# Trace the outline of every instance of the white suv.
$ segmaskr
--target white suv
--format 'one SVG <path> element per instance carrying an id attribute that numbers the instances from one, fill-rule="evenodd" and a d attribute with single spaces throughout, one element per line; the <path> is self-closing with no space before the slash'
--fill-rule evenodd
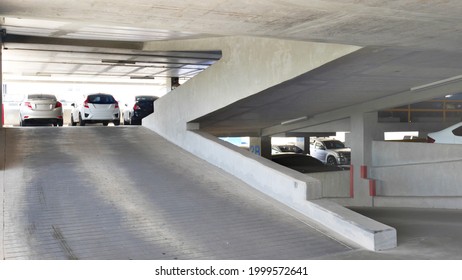
<path id="1" fill-rule="evenodd" d="M 351 149 L 346 147 L 345 147 L 344 143 L 338 140 L 329 138 L 319 138 L 310 143 L 310 155 L 318 159 L 324 163 L 328 165 L 350 165 L 351 161 Z"/>
<path id="2" fill-rule="evenodd" d="M 71 125 L 76 126 L 78 122 L 81 126 L 85 126 L 86 123 L 101 123 L 106 127 L 110 121 L 115 125 L 120 125 L 120 112 L 118 103 L 111 94 L 106 94 L 98 93 L 96 94 L 89 94 L 83 102 L 77 106 L 74 103 L 72 104 L 73 108 L 71 114 Z"/>

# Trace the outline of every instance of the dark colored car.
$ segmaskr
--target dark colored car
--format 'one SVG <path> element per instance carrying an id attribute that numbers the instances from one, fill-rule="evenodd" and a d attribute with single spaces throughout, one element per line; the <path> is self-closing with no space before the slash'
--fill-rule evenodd
<path id="1" fill-rule="evenodd" d="M 155 96 L 149 96 L 143 95 L 141 96 L 136 96 L 135 101 L 132 106 L 125 105 L 126 107 L 123 113 L 123 119 L 125 125 L 141 125 L 142 119 L 154 112 L 154 101 L 159 98 Z"/>
<path id="2" fill-rule="evenodd" d="M 293 153 L 287 153 L 285 154 L 277 154 L 272 156 L 272 161 L 279 164 L 300 172 L 303 173 L 330 172 L 328 171 L 342 171 L 343 169 L 339 167 L 335 166 L 324 165 L 321 161 L 315 158 L 308 155 Z"/>

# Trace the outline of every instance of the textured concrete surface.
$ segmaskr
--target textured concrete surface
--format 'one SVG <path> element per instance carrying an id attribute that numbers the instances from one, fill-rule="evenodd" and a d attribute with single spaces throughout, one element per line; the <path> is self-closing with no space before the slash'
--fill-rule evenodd
<path id="1" fill-rule="evenodd" d="M 85 127 L 5 129 L 3 133 L 6 144 L 6 167 L 3 180 L 4 190 L 0 218 L 4 220 L 4 231 L 0 240 L 0 248 L 5 259 L 260 259 L 462 259 L 462 210 L 448 210 L 395 208 L 351 208 L 359 213 L 396 228 L 398 235 L 398 248 L 377 252 L 349 247 L 314 229 L 306 219 L 276 202 L 265 197 L 233 177 L 185 152 L 143 127 Z"/>
<path id="2" fill-rule="evenodd" d="M 398 208 L 351 208 L 359 213 L 396 228 L 398 236 L 398 247 L 390 250 L 379 252 L 373 252 L 361 250 L 352 251 L 330 255 L 325 259 L 392 259 L 425 260 L 429 259 L 436 260 L 462 260 L 462 210 L 430 209 L 422 209 L 397 207 Z"/>
<path id="3" fill-rule="evenodd" d="M 296 259 L 318 259 L 329 255 L 349 252 L 351 248 L 323 234 L 309 225 L 307 221 L 277 203 L 258 194 L 242 182 L 186 152 L 143 127 L 93 127 L 40 128 L 6 129 L 6 168 L 4 172 L 4 259 Z"/>

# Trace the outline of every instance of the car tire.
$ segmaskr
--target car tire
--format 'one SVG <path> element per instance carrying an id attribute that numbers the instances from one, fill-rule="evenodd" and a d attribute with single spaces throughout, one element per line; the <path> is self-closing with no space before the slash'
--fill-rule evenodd
<path id="1" fill-rule="evenodd" d="M 82 118 L 80 113 L 79 115 L 79 125 L 81 126 L 85 126 L 86 124 L 84 120 Z"/>
<path id="2" fill-rule="evenodd" d="M 326 165 L 335 166 L 337 165 L 337 163 L 336 159 L 332 156 L 328 156 L 327 160 L 326 161 Z"/>
<path id="3" fill-rule="evenodd" d="M 58 123 L 57 123 L 59 127 L 62 127 L 64 123 L 63 124 L 63 120 L 58 120 Z"/>
<path id="4" fill-rule="evenodd" d="M 74 118 L 72 114 L 71 116 L 71 126 L 77 126 L 75 125 L 78 123 L 74 122 Z"/>
<path id="5" fill-rule="evenodd" d="M 20 121 L 20 126 L 22 127 L 26 126 L 26 125 L 25 121 L 21 120 Z"/>
<path id="6" fill-rule="evenodd" d="M 103 126 L 108 126 L 108 122 L 103 122 Z"/>
<path id="7" fill-rule="evenodd" d="M 120 120 L 116 120 L 113 122 L 115 126 L 119 126 L 120 124 Z"/>

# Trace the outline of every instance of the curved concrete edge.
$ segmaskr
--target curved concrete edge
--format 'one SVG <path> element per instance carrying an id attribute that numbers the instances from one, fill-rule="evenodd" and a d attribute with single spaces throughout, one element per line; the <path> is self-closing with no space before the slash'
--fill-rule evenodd
<path id="1" fill-rule="evenodd" d="M 390 249 L 397 246 L 397 237 L 395 229 L 366 217 L 333 202 L 321 199 L 321 184 L 319 180 L 279 165 L 219 139 L 206 133 L 197 131 L 188 131 L 184 136 L 181 147 L 243 181 L 252 187 L 302 214 L 321 225 L 325 228 L 366 249 L 376 251 Z"/>

